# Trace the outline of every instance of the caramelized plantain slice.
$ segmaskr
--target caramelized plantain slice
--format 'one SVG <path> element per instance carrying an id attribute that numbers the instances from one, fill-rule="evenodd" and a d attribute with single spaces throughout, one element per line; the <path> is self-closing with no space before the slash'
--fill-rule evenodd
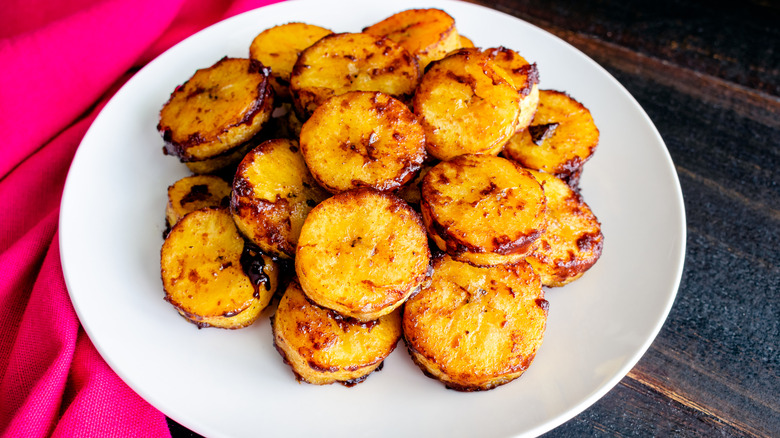
<path id="1" fill-rule="evenodd" d="M 402 11 L 364 29 L 363 32 L 380 37 L 386 37 L 398 43 L 405 48 L 417 59 L 420 69 L 424 69 L 430 62 L 438 60 L 446 56 L 449 52 L 458 48 L 461 42 L 456 27 L 454 18 L 442 10 L 430 8 L 428 9 L 411 9 Z"/>
<path id="2" fill-rule="evenodd" d="M 208 207 L 187 214 L 174 226 L 164 241 L 161 251 L 161 274 L 166 299 L 184 318 L 200 327 L 214 327 L 232 329 L 245 327 L 253 323 L 268 304 L 277 287 L 279 268 L 274 260 L 246 246 L 230 215 L 225 209 Z"/>
<path id="3" fill-rule="evenodd" d="M 459 260 L 483 266 L 518 262 L 531 252 L 534 243 L 545 229 L 545 197 L 542 187 L 530 173 L 515 163 L 500 157 L 485 155 L 464 155 L 447 162 L 441 162 L 431 169 L 423 179 L 421 211 L 424 222 L 431 237 L 438 247 Z"/>
<path id="4" fill-rule="evenodd" d="M 306 165 L 295 140 L 283 139 L 272 139 L 261 144 L 247 154 L 239 165 L 233 180 L 233 188 L 230 206 L 234 221 L 243 235 L 266 252 L 284 258 L 292 258 L 304 220 L 312 208 L 329 196 L 328 192 L 321 188 L 312 177 Z"/>
<path id="5" fill-rule="evenodd" d="M 341 33 L 324 37 L 302 52 L 293 68 L 290 86 L 294 104 L 300 118 L 305 121 L 317 107 L 330 97 L 352 91 L 379 91 L 405 101 L 411 96 L 419 82 L 420 72 L 416 61 L 408 51 L 390 39 L 378 37 L 364 33 Z"/>
<path id="6" fill-rule="evenodd" d="M 161 111 L 157 128 L 165 142 L 164 153 L 176 156 L 183 162 L 208 160 L 233 149 L 255 136 L 270 116 L 273 108 L 273 94 L 268 80 L 269 70 L 257 61 L 246 59 L 225 57 L 211 67 L 198 70 L 189 80 L 175 90 Z"/>
<path id="7" fill-rule="evenodd" d="M 520 110 L 520 97 L 508 74 L 478 50 L 461 49 L 432 64 L 423 77 L 413 99 L 413 107 L 425 131 L 428 153 L 441 160 L 448 160 L 462 154 L 486 154 L 497 155 L 514 132 Z"/>
<path id="8" fill-rule="evenodd" d="M 418 214 L 402 200 L 393 195 L 368 188 L 363 188 L 340 193 L 322 202 L 310 212 L 304 223 L 298 243 L 295 261 L 295 269 L 302 287 L 307 296 L 321 306 L 363 321 L 372 320 L 389 313 L 398 307 L 414 292 L 418 290 L 428 273 L 430 253 L 426 233 Z"/>
<path id="9" fill-rule="evenodd" d="M 332 34 L 331 30 L 315 25 L 298 22 L 293 22 L 272 27 L 263 31 L 254 38 L 249 48 L 249 57 L 259 61 L 264 65 L 271 68 L 271 83 L 277 97 L 281 99 L 290 99 L 289 85 L 290 77 L 294 65 L 301 52 L 323 37 Z"/>
<path id="10" fill-rule="evenodd" d="M 412 359 L 428 375 L 441 381 L 449 388 L 464 391 L 487 390 L 507 383 L 519 377 L 531 363 L 542 343 L 546 324 L 548 306 L 538 276 L 526 262 L 490 267 L 477 267 L 456 261 L 446 255 L 434 257 L 431 282 L 404 305 L 403 324 L 404 337 Z"/>
<path id="11" fill-rule="evenodd" d="M 167 188 L 168 200 L 166 207 L 166 220 L 169 227 L 175 225 L 183 216 L 192 211 L 207 207 L 228 207 L 231 195 L 231 187 L 224 179 L 213 175 L 194 175 L 180 179 Z"/>
<path id="12" fill-rule="evenodd" d="M 405 104 L 386 94 L 378 92 L 349 92 L 329 99 L 317 108 L 309 120 L 302 127 L 300 139 L 303 156 L 314 178 L 325 188 L 334 193 L 361 187 L 372 187 L 378 190 L 395 190 L 414 177 L 426 157 L 424 133 L 414 115 Z"/>
<path id="13" fill-rule="evenodd" d="M 547 200 L 547 227 L 540 237 L 535 250 L 526 259 L 540 276 L 543 284 L 551 287 L 562 286 L 579 278 L 596 263 L 601 254 L 603 243 L 603 236 L 600 223 L 582 197 L 572 189 L 562 180 L 554 176 L 543 172 L 530 171 L 543 186 Z"/>
<path id="14" fill-rule="evenodd" d="M 573 181 L 572 187 L 576 188 L 576 182 L 584 164 L 594 153 L 599 140 L 599 131 L 589 110 L 583 105 L 563 92 L 551 90 L 541 90 L 538 109 L 530 126 L 525 130 L 514 135 L 504 148 L 504 155 L 527 168 L 537 170 L 556 175 L 569 183 Z"/>
<path id="15" fill-rule="evenodd" d="M 363 322 L 343 316 L 331 310 L 320 307 L 306 297 L 297 281 L 293 280 L 288 286 L 280 301 L 272 320 L 272 324 L 275 346 L 285 360 L 291 367 L 298 379 L 312 384 L 323 385 L 337 382 L 349 386 L 362 382 L 371 373 L 379 368 L 387 356 L 394 350 L 401 335 L 401 312 L 397 310 L 374 321 Z"/>
<path id="16" fill-rule="evenodd" d="M 516 51 L 503 47 L 484 49 L 484 53 L 501 68 L 507 72 L 520 96 L 520 111 L 515 130 L 518 132 L 523 130 L 529 126 L 537 110 L 539 99 L 539 73 L 536 64 L 531 64 Z"/>

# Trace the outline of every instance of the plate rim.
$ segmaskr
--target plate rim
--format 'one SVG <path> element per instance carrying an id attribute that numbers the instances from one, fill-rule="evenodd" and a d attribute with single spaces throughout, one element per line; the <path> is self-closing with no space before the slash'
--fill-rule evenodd
<path id="1" fill-rule="evenodd" d="M 677 297 L 684 269 L 687 242 L 687 231 L 686 216 L 683 195 L 678 175 L 668 149 L 655 125 L 642 107 L 623 85 L 604 68 L 578 49 L 559 37 L 531 23 L 486 6 L 452 0 L 436 0 L 429 3 L 444 4 L 456 3 L 506 16 L 535 28 L 568 47 L 583 57 L 595 67 L 628 97 L 655 134 L 657 142 L 661 145 L 666 164 L 672 172 L 675 197 L 674 204 L 680 214 L 675 218 L 679 227 L 677 237 L 678 245 L 676 269 L 668 278 L 667 284 L 672 293 L 667 296 L 663 311 L 650 334 L 632 356 L 608 381 L 593 390 L 590 395 L 576 405 L 530 430 L 520 431 L 522 435 L 536 435 L 554 429 L 587 409 L 617 385 L 636 365 L 655 340 L 665 323 Z M 70 165 L 62 196 L 58 224 L 59 230 L 69 230 L 66 214 L 73 201 L 72 177 L 71 172 L 83 159 L 82 146 L 90 141 L 104 113 L 112 108 L 111 104 L 121 95 L 132 89 L 138 78 L 144 78 L 143 72 L 152 66 L 165 61 L 169 53 L 174 51 L 187 42 L 213 32 L 219 26 L 227 26 L 231 23 L 240 20 L 242 16 L 292 3 L 316 2 L 313 0 L 288 0 L 248 11 L 215 23 L 199 31 L 168 49 L 149 62 L 135 74 L 114 94 L 95 119 L 83 137 Z M 104 345 L 93 343 L 96 349 L 111 368 L 131 389 L 168 417 L 188 428 L 204 431 L 202 424 L 194 424 L 189 419 L 180 417 L 177 412 L 172 414 L 159 409 L 160 400 L 136 382 L 120 364 L 115 363 Z M 71 269 L 71 260 L 65 260 L 69 236 L 60 231 L 58 242 L 60 246 L 60 260 L 68 293 L 85 332 L 91 340 L 94 334 L 92 325 L 83 321 L 88 318 L 73 291 Z M 334 0 L 335 3 L 350 3 L 356 0 Z M 210 435 L 219 431 L 205 431 Z"/>

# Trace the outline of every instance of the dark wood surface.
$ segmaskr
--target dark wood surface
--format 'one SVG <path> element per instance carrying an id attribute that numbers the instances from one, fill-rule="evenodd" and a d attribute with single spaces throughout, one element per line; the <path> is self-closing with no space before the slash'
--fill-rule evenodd
<path id="1" fill-rule="evenodd" d="M 780 171 L 780 2 L 752 0 L 738 2 L 608 0 L 584 2 L 573 0 L 499 1 L 475 1 L 527 21 L 567 40 L 606 68 L 639 101 L 659 130 L 671 154 L 683 189 L 688 228 L 686 261 L 677 299 L 661 332 L 642 359 L 616 387 L 587 410 L 545 435 L 551 437 L 607 436 L 780 437 Z M 170 424 L 174 436 L 196 436 L 175 423 Z"/>
<path id="2" fill-rule="evenodd" d="M 478 2 L 537 25 L 571 43 L 606 68 L 638 100 L 658 128 L 670 152 L 681 183 L 686 209 L 688 234 L 685 266 L 677 299 L 658 337 L 636 367 L 610 392 L 586 411 L 546 435 L 550 437 L 598 436 L 780 436 L 780 132 L 780 6 L 778 2 L 647 1 L 511 1 Z"/>

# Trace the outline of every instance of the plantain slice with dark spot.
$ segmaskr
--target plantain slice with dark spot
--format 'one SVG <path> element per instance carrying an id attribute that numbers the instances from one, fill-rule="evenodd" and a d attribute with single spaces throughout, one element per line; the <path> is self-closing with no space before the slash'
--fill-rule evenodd
<path id="1" fill-rule="evenodd" d="M 537 110 L 539 99 L 539 73 L 536 64 L 530 63 L 517 52 L 511 49 L 501 46 L 501 47 L 485 49 L 482 51 L 502 69 L 507 72 L 519 94 L 520 98 L 520 110 L 515 130 L 518 132 L 523 130 L 529 126 Z"/>
<path id="2" fill-rule="evenodd" d="M 432 280 L 417 294 L 410 298 L 404 306 L 403 321 L 404 337 L 412 359 L 428 375 L 441 381 L 449 388 L 464 391 L 488 390 L 516 379 L 528 368 L 542 343 L 546 326 L 548 307 L 538 276 L 527 262 L 489 267 L 477 267 L 454 260 L 446 254 L 434 258 Z"/>
<path id="3" fill-rule="evenodd" d="M 299 234 L 305 219 L 313 207 L 329 196 L 328 192 L 319 186 L 309 172 L 296 141 L 288 139 L 272 139 L 261 144 L 246 155 L 239 165 L 233 180 L 233 186 L 230 208 L 234 221 L 243 235 L 266 252 L 287 259 L 294 257 Z"/>
<path id="4" fill-rule="evenodd" d="M 214 327 L 230 329 L 243 328 L 253 323 L 268 304 L 278 285 L 279 267 L 273 259 L 246 245 L 227 210 L 223 208 L 206 207 L 186 214 L 172 229 L 161 247 L 161 275 L 166 299 L 184 318 L 200 327 Z"/>
<path id="5" fill-rule="evenodd" d="M 270 117 L 273 107 L 273 93 L 268 80 L 269 70 L 256 60 L 225 57 L 210 67 L 197 70 L 191 78 L 173 91 L 168 101 L 162 108 L 157 128 L 165 142 L 164 153 L 176 156 L 183 162 L 194 162 L 207 160 L 234 149 L 255 136 Z"/>
<path id="6" fill-rule="evenodd" d="M 330 97 L 352 91 L 379 91 L 407 102 L 419 83 L 420 73 L 416 60 L 407 50 L 392 40 L 364 33 L 340 33 L 324 37 L 302 52 L 295 64 L 291 73 L 290 88 L 296 110 L 301 120 L 305 121 L 317 107 Z"/>
<path id="7" fill-rule="evenodd" d="M 544 172 L 530 171 L 543 186 L 547 201 L 547 227 L 540 237 L 535 249 L 526 259 L 540 276 L 543 284 L 550 287 L 563 286 L 579 278 L 598 261 L 601 255 L 603 243 L 603 236 L 600 223 L 582 197 L 572 189 L 563 180 Z"/>
<path id="8" fill-rule="evenodd" d="M 339 193 L 321 203 L 311 211 L 305 221 L 299 238 L 295 261 L 296 274 L 306 295 L 319 305 L 334 310 L 340 314 L 364 321 L 376 319 L 397 309 L 413 293 L 418 290 L 428 274 L 430 254 L 426 233 L 419 215 L 401 199 L 388 193 L 369 188 L 362 188 Z"/>
<path id="9" fill-rule="evenodd" d="M 376 320 L 363 322 L 343 316 L 331 310 L 320 307 L 305 296 L 298 281 L 293 280 L 288 286 L 280 301 L 272 320 L 272 325 L 275 347 L 290 366 L 298 379 L 313 384 L 322 385 L 336 383 L 352 386 L 365 380 L 369 375 L 380 367 L 387 356 L 394 350 L 401 335 L 401 312 L 397 310 Z"/>
<path id="10" fill-rule="evenodd" d="M 508 74 L 477 49 L 459 49 L 441 60 L 432 63 L 424 75 L 413 99 L 414 112 L 418 116 L 425 131 L 428 152 L 437 159 L 448 160 L 463 154 L 482 154 L 497 155 L 514 133 L 520 110 L 520 96 Z"/>
<path id="11" fill-rule="evenodd" d="M 169 227 L 175 225 L 183 216 L 192 211 L 207 207 L 228 207 L 231 195 L 231 186 L 222 178 L 212 175 L 192 175 L 178 180 L 167 188 L 168 201 L 166 205 L 166 220 Z"/>
<path id="12" fill-rule="evenodd" d="M 552 90 L 541 90 L 538 109 L 530 126 L 525 130 L 514 135 L 506 145 L 503 154 L 508 158 L 516 161 L 526 168 L 543 171 L 560 177 L 576 189 L 580 173 L 585 162 L 589 160 L 595 151 L 599 140 L 599 131 L 589 110 L 582 104 L 563 92 Z"/>
<path id="13" fill-rule="evenodd" d="M 424 133 L 416 118 L 406 105 L 389 95 L 378 92 L 349 92 L 331 98 L 318 107 L 310 119 L 305 122 L 301 130 L 300 143 L 304 158 L 314 178 L 325 188 L 334 193 L 362 187 L 372 187 L 378 190 L 396 190 L 416 175 L 426 157 Z"/>
<path id="14" fill-rule="evenodd" d="M 545 198 L 543 189 L 529 171 L 506 159 L 487 155 L 463 155 L 449 161 L 439 163 L 429 171 L 423 179 L 421 211 L 424 222 L 431 237 L 438 247 L 458 260 L 484 266 L 518 262 L 530 253 L 536 240 L 545 229 Z"/>

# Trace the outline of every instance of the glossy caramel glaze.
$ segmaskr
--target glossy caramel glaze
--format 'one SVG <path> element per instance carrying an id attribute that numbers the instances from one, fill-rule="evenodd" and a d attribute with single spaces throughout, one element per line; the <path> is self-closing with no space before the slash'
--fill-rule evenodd
<path id="1" fill-rule="evenodd" d="M 456 261 L 446 254 L 434 259 L 432 281 L 418 293 L 409 299 L 404 308 L 403 323 L 404 335 L 411 357 L 427 375 L 439 379 L 450 388 L 464 391 L 487 390 L 506 383 L 519 377 L 529 366 L 542 342 L 546 325 L 548 307 L 538 276 L 527 263 L 489 267 L 477 267 Z"/>
<path id="2" fill-rule="evenodd" d="M 419 215 L 399 197 L 386 193 L 367 188 L 342 192 L 324 201 L 311 211 L 302 228 L 295 259 L 295 269 L 304 292 L 319 305 L 360 320 L 371 320 L 388 313 L 402 305 L 405 300 L 418 289 L 427 277 L 430 257 L 426 233 Z"/>
<path id="3" fill-rule="evenodd" d="M 161 111 L 157 128 L 165 142 L 164 153 L 178 157 L 183 162 L 206 160 L 225 152 L 247 141 L 257 133 L 270 116 L 273 106 L 273 93 L 268 80 L 271 71 L 255 60 L 225 57 L 210 67 L 197 70 L 189 80 L 175 89 Z"/>
<path id="4" fill-rule="evenodd" d="M 414 114 L 400 101 L 386 94 L 378 92 L 349 92 L 331 98 L 318 107 L 310 119 L 303 124 L 300 137 L 301 149 L 305 160 L 314 178 L 324 187 L 334 193 L 362 187 L 372 187 L 378 190 L 396 190 L 416 175 L 426 157 L 425 135 Z"/>
<path id="5" fill-rule="evenodd" d="M 399 310 L 372 321 L 364 322 L 341 316 L 333 311 L 319 306 L 306 297 L 296 279 L 289 284 L 280 301 L 272 321 L 275 346 L 284 359 L 289 364 L 299 380 L 319 385 L 339 382 L 349 387 L 362 381 L 380 366 L 385 358 L 394 350 L 401 335 L 401 315 Z"/>
<path id="6" fill-rule="evenodd" d="M 464 155 L 447 162 L 441 162 L 427 173 L 422 183 L 422 216 L 430 236 L 441 249 L 457 259 L 479 265 L 490 265 L 515 262 L 523 259 L 531 250 L 535 241 L 545 228 L 545 199 L 542 187 L 528 171 L 506 159 L 487 155 Z"/>

